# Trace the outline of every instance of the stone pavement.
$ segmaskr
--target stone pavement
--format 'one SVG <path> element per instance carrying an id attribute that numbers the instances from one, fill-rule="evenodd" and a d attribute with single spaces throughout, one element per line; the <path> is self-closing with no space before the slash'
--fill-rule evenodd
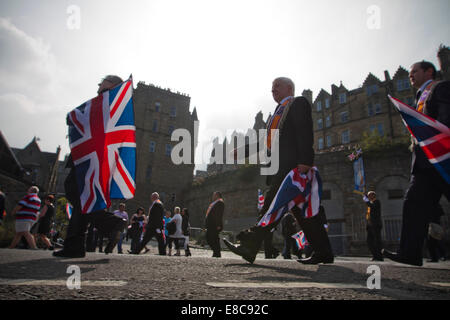
<path id="1" fill-rule="evenodd" d="M 31 300 L 68 299 L 94 300 L 99 299 L 144 300 L 302 300 L 328 299 L 333 300 L 390 300 L 405 299 L 446 300 L 450 299 L 450 262 L 425 263 L 423 267 L 408 266 L 388 261 L 373 263 L 366 257 L 337 257 L 334 264 L 311 266 L 302 265 L 295 260 L 274 259 L 267 260 L 260 254 L 252 265 L 230 252 L 223 251 L 222 258 L 212 258 L 210 249 L 192 248 L 192 257 L 158 256 L 155 243 L 151 242 L 151 252 L 142 255 L 88 253 L 85 258 L 69 259 L 53 258 L 50 251 L 38 250 L 0 249 L 0 300 L 21 299 Z M 80 270 L 80 289 L 74 288 L 73 280 L 76 273 L 70 267 Z M 376 269 L 380 272 L 379 283 L 380 289 L 368 289 L 368 284 L 377 286 Z M 124 245 L 125 253 L 128 245 Z"/>

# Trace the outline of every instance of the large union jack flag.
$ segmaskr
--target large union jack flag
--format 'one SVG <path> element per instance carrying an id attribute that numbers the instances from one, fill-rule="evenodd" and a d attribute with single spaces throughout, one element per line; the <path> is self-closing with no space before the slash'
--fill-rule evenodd
<path id="1" fill-rule="evenodd" d="M 132 97 L 133 93 L 133 86 L 131 75 L 128 80 L 88 101 L 75 109 L 68 114 L 69 138 L 72 159 L 75 167 L 81 203 L 82 213 L 87 213 L 110 207 L 112 198 L 123 199 L 134 198 L 135 188 L 136 148 L 134 110 Z"/>
<path id="2" fill-rule="evenodd" d="M 438 171 L 448 184 L 450 184 L 450 129 L 445 125 L 405 104 L 399 100 L 389 95 L 390 100 L 399 111 L 405 125 L 416 140 L 430 162 Z"/>
<path id="3" fill-rule="evenodd" d="M 260 226 L 268 226 L 282 218 L 285 214 L 295 206 L 299 208 L 305 218 L 309 218 L 318 214 L 322 195 L 322 182 L 318 171 L 316 167 L 312 167 L 306 174 L 301 174 L 298 170 L 298 168 L 291 170 L 286 176 L 278 190 L 276 195 L 267 211 L 257 224 Z"/>

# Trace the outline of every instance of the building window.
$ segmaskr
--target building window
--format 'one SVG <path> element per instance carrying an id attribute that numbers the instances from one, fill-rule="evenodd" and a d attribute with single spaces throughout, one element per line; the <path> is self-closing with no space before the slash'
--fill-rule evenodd
<path id="1" fill-rule="evenodd" d="M 377 127 L 378 133 L 380 136 L 384 136 L 384 132 L 383 125 L 384 124 L 380 123 L 376 125 L 378 126 Z"/>
<path id="2" fill-rule="evenodd" d="M 325 100 L 325 107 L 326 109 L 330 108 L 330 99 L 328 98 L 326 99 Z"/>
<path id="3" fill-rule="evenodd" d="M 174 126 L 170 125 L 168 128 L 168 134 L 171 135 L 172 135 L 172 133 L 174 130 Z"/>
<path id="4" fill-rule="evenodd" d="M 376 103 L 374 106 L 375 108 L 375 114 L 380 114 L 381 112 L 381 105 L 380 103 Z"/>
<path id="5" fill-rule="evenodd" d="M 375 93 L 378 92 L 378 85 L 374 84 L 375 85 L 371 85 L 367 87 L 366 92 L 367 90 L 367 95 L 370 96 Z"/>
<path id="6" fill-rule="evenodd" d="M 154 141 L 150 141 L 150 145 L 148 146 L 150 146 L 149 148 L 150 152 L 153 152 L 151 153 L 155 152 L 156 147 L 156 143 Z"/>
<path id="7" fill-rule="evenodd" d="M 153 120 L 152 129 L 153 132 L 157 132 L 158 130 L 158 122 L 157 120 Z"/>
<path id="8" fill-rule="evenodd" d="M 381 123 L 379 123 L 375 125 L 370 125 L 370 131 L 371 133 L 376 132 L 377 132 L 379 136 L 383 136 L 384 135 L 384 131 L 383 124 Z"/>
<path id="9" fill-rule="evenodd" d="M 346 103 L 346 93 L 343 93 L 339 94 L 339 103 L 342 104 Z"/>
<path id="10" fill-rule="evenodd" d="M 350 131 L 348 130 L 346 130 L 342 132 L 341 137 L 342 144 L 345 144 L 350 143 Z"/>
<path id="11" fill-rule="evenodd" d="M 146 180 L 151 180 L 152 171 L 152 167 L 150 164 L 147 168 L 146 173 Z"/>
<path id="12" fill-rule="evenodd" d="M 331 126 L 331 116 L 327 116 L 326 119 L 326 126 L 327 128 Z"/>
<path id="13" fill-rule="evenodd" d="M 170 109 L 170 116 L 172 117 L 176 117 L 176 107 L 174 106 L 173 105 Z"/>
<path id="14" fill-rule="evenodd" d="M 166 156 L 170 156 L 171 155 L 172 147 L 170 144 L 166 144 L 165 152 Z"/>
<path id="15" fill-rule="evenodd" d="M 328 148 L 332 146 L 332 140 L 331 135 L 328 135 L 326 138 L 326 143 Z"/>
<path id="16" fill-rule="evenodd" d="M 368 116 L 373 116 L 375 114 L 374 107 L 372 103 L 369 103 L 368 106 Z"/>
<path id="17" fill-rule="evenodd" d="M 401 79 L 397 80 L 397 91 L 402 91 L 410 89 L 410 84 L 409 79 L 405 78 L 407 79 Z"/>
<path id="18" fill-rule="evenodd" d="M 318 141 L 318 149 L 320 150 L 324 149 L 324 140 L 323 138 L 319 138 Z"/>
<path id="19" fill-rule="evenodd" d="M 322 129 L 323 129 L 323 120 L 322 119 L 318 119 L 317 122 L 317 126 L 319 130 Z"/>
<path id="20" fill-rule="evenodd" d="M 160 108 L 161 106 L 159 102 L 156 102 L 155 105 L 155 110 L 156 112 L 160 112 Z"/>
<path id="21" fill-rule="evenodd" d="M 341 123 L 344 123 L 349 121 L 349 118 L 348 111 L 344 111 L 343 113 L 342 111 L 340 115 L 341 119 Z"/>
<path id="22" fill-rule="evenodd" d="M 321 101 L 317 101 L 316 104 L 316 109 L 318 112 L 322 110 L 322 106 Z"/>

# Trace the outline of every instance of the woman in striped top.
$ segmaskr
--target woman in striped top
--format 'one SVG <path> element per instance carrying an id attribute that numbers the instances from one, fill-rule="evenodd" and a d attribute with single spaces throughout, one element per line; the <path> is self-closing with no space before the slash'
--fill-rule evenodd
<path id="1" fill-rule="evenodd" d="M 35 241 L 33 237 L 30 232 L 30 230 L 33 225 L 37 220 L 41 203 L 41 201 L 38 195 L 39 190 L 37 186 L 33 186 L 28 189 L 28 193 L 22 199 L 14 209 L 12 213 L 13 217 L 15 214 L 16 221 L 15 228 L 16 233 L 14 238 L 9 248 L 12 249 L 16 247 L 22 236 L 26 239 L 28 243 L 30 248 L 35 250 L 37 249 Z"/>

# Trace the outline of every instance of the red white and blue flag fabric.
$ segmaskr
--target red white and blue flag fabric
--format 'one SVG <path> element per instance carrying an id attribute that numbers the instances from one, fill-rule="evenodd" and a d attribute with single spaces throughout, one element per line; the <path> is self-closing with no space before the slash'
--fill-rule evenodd
<path id="1" fill-rule="evenodd" d="M 66 212 L 67 217 L 70 221 L 72 215 L 73 209 L 73 207 L 68 203 L 67 202 L 65 210 Z"/>
<path id="2" fill-rule="evenodd" d="M 318 214 L 322 195 L 322 182 L 317 168 L 313 167 L 305 174 L 301 174 L 297 168 L 290 171 L 285 178 L 279 188 L 276 195 L 267 211 L 258 223 L 258 226 L 268 226 L 282 218 L 285 214 L 295 206 L 299 207 L 305 218 L 309 218 Z"/>
<path id="3" fill-rule="evenodd" d="M 305 248 L 309 244 L 305 236 L 303 231 L 299 231 L 299 232 L 291 236 L 293 237 L 296 242 L 298 249 L 301 250 Z"/>
<path id="4" fill-rule="evenodd" d="M 110 199 L 129 199 L 134 197 L 135 191 L 136 149 L 135 127 L 132 77 L 126 81 L 86 102 L 68 114 L 69 140 L 72 157 L 75 167 L 81 203 L 82 213 L 88 213 L 110 207 L 111 203 Z"/>
<path id="5" fill-rule="evenodd" d="M 450 184 L 450 129 L 445 125 L 405 104 L 399 100 L 394 98 L 389 95 L 390 100 L 399 111 L 405 125 L 416 140 L 430 162 L 437 170 L 448 184 Z"/>
<path id="6" fill-rule="evenodd" d="M 265 199 L 263 194 L 261 190 L 259 188 L 258 191 L 258 204 L 257 206 L 258 210 L 261 210 L 264 204 L 264 199 Z"/>

